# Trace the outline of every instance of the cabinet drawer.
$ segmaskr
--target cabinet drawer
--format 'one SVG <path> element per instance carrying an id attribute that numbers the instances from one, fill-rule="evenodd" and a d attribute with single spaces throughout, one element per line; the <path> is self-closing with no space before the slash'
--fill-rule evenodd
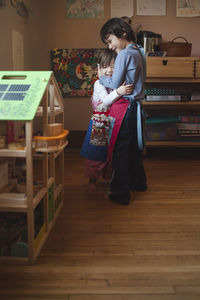
<path id="1" fill-rule="evenodd" d="M 147 57 L 147 77 L 152 77 L 183 78 L 195 78 L 195 62 L 197 58 L 191 57 L 184 57 L 179 58 L 175 57 Z"/>

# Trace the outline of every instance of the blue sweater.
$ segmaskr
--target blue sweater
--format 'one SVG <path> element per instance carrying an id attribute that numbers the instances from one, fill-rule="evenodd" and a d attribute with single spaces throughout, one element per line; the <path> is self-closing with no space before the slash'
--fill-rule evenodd
<path id="1" fill-rule="evenodd" d="M 145 62 L 142 54 L 139 48 L 134 47 L 131 43 L 128 47 L 120 51 L 117 56 L 115 62 L 114 67 L 114 71 L 112 77 L 101 76 L 100 79 L 101 84 L 108 88 L 116 89 L 125 82 L 128 84 L 133 84 L 134 88 L 133 89 L 133 93 L 130 95 L 123 96 L 131 101 L 136 100 L 140 100 L 144 98 L 144 90 Z"/>

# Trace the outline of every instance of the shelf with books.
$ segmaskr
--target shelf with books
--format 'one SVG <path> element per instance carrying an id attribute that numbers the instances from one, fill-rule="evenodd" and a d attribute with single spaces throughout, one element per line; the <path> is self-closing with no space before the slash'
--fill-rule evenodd
<path id="1" fill-rule="evenodd" d="M 151 58 L 147 57 L 147 77 L 145 83 L 145 100 L 141 102 L 145 112 L 146 118 L 144 129 L 146 143 L 146 147 L 200 147 L 200 135 L 197 128 L 200 124 L 199 120 L 195 125 L 188 125 L 191 123 L 181 121 L 182 117 L 198 118 L 200 115 L 200 101 L 194 101 L 192 95 L 200 95 L 200 60 L 198 57 L 184 58 L 166 57 L 167 62 L 163 63 L 163 58 Z M 178 119 L 176 121 L 170 122 L 174 118 Z M 182 127 L 185 127 L 184 131 Z"/>

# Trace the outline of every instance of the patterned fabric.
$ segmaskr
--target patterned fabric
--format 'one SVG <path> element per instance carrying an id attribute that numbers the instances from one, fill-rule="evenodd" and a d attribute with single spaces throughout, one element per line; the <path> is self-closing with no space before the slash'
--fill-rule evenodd
<path id="1" fill-rule="evenodd" d="M 91 145 L 102 146 L 107 146 L 108 143 L 109 133 L 110 128 L 111 124 L 110 120 L 109 111 L 105 112 L 99 111 L 101 112 L 95 111 L 92 116 L 92 129 L 90 139 L 90 143 Z"/>
<path id="2" fill-rule="evenodd" d="M 107 146 L 101 146 L 91 145 L 90 143 L 90 139 L 92 128 L 92 120 L 90 120 L 89 126 L 86 134 L 84 140 L 83 144 L 81 148 L 80 155 L 84 157 L 89 160 L 105 162 L 107 159 Z"/>
<path id="3" fill-rule="evenodd" d="M 51 66 L 60 89 L 62 93 L 63 97 L 70 96 L 91 96 L 93 92 L 93 87 L 94 83 L 97 79 L 97 59 L 100 49 L 93 48 L 87 49 L 60 49 L 56 48 L 51 51 Z"/>

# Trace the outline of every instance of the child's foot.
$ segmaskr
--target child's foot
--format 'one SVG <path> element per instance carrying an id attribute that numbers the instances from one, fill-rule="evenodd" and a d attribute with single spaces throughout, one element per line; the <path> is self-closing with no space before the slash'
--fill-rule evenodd
<path id="1" fill-rule="evenodd" d="M 91 191 L 96 191 L 97 190 L 96 181 L 95 179 L 90 179 L 88 185 L 88 189 Z"/>

